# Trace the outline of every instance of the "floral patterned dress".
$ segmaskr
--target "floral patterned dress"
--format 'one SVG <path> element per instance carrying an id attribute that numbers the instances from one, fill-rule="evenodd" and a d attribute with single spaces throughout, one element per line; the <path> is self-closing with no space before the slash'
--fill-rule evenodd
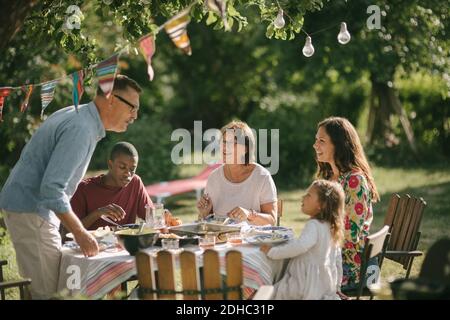
<path id="1" fill-rule="evenodd" d="M 345 203 L 346 217 L 345 215 L 344 246 L 342 250 L 343 273 L 342 286 L 353 286 L 359 282 L 359 271 L 361 264 L 361 255 L 364 248 L 364 243 L 365 239 L 369 234 L 369 229 L 373 219 L 372 203 L 371 194 L 367 180 L 363 173 L 357 170 L 353 170 L 341 175 L 338 180 L 341 184 L 345 193 Z"/>

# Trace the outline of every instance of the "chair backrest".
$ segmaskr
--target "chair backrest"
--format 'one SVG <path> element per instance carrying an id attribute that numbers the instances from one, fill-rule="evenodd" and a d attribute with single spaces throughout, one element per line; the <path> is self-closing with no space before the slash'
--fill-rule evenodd
<path id="1" fill-rule="evenodd" d="M 157 267 L 154 264 L 154 258 L 148 253 L 144 251 L 137 252 L 136 259 L 137 273 L 140 289 L 140 298 L 149 300 L 158 299 L 175 299 L 180 296 L 185 300 L 196 300 L 200 299 L 211 300 L 238 300 L 242 299 L 243 272 L 242 263 L 242 254 L 238 251 L 232 250 L 227 252 L 225 258 L 226 271 L 225 280 L 220 271 L 220 263 L 219 252 L 209 249 L 203 253 L 203 268 L 197 267 L 197 259 L 195 253 L 187 251 L 183 251 L 179 256 L 181 277 L 175 277 L 175 265 L 174 261 L 175 255 L 169 252 L 164 250 L 157 253 L 156 262 Z"/>
<path id="2" fill-rule="evenodd" d="M 365 242 L 364 250 L 361 257 L 360 278 L 359 286 L 357 292 L 357 299 L 361 296 L 367 280 L 367 274 L 369 263 L 371 258 L 378 257 L 378 268 L 380 265 L 380 263 L 386 250 L 389 239 L 389 226 L 385 225 L 382 229 L 366 237 Z M 380 270 L 378 270 L 378 275 L 380 275 Z"/>
<path id="3" fill-rule="evenodd" d="M 420 226 L 424 210 L 426 206 L 426 202 L 421 198 L 414 197 L 407 194 L 401 196 L 397 194 L 393 194 L 391 198 L 385 220 L 385 225 L 390 226 L 389 231 L 391 235 L 388 250 L 393 251 L 412 251 L 417 249 L 420 233 Z M 401 264 L 406 268 L 409 265 L 411 257 L 403 255 L 399 255 L 395 256 L 390 256 L 389 258 Z"/>
<path id="4" fill-rule="evenodd" d="M 280 226 L 281 220 L 282 215 L 283 217 L 283 200 L 279 199 L 278 198 L 277 205 L 277 226 Z"/>

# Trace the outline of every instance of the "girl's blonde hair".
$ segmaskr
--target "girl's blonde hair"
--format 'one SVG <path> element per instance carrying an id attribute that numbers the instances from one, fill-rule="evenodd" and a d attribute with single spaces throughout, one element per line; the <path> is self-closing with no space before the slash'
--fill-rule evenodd
<path id="1" fill-rule="evenodd" d="M 341 185 L 337 182 L 319 179 L 321 180 L 316 180 L 312 183 L 311 187 L 315 189 L 317 192 L 321 210 L 314 218 L 322 221 L 330 222 L 332 238 L 336 244 L 341 244 L 344 237 L 344 227 L 345 205 L 345 195 Z"/>

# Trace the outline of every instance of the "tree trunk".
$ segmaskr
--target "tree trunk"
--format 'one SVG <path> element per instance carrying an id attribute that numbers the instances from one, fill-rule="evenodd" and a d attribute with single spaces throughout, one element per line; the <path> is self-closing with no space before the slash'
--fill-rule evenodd
<path id="1" fill-rule="evenodd" d="M 0 40 L 0 52 L 7 48 L 9 43 L 14 36 L 21 28 L 26 17 L 30 14 L 33 7 L 39 0 L 0 0 Z"/>
<path id="2" fill-rule="evenodd" d="M 391 121 L 392 115 L 397 115 L 404 131 L 409 145 L 414 154 L 418 155 L 413 130 L 408 118 L 394 89 L 383 82 L 378 82 L 372 78 L 371 81 L 372 85 L 367 134 L 367 140 L 371 143 L 381 138 L 387 146 L 393 146 L 399 143 L 399 140 L 394 133 Z"/>

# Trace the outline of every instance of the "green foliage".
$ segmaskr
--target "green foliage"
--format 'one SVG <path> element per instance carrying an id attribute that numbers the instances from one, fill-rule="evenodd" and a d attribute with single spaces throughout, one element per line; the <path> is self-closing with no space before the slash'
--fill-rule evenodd
<path id="1" fill-rule="evenodd" d="M 400 130 L 400 126 L 398 123 L 396 134 L 400 140 L 388 149 L 385 144 L 377 143 L 369 147 L 368 152 L 372 160 L 380 163 L 394 165 L 428 163 L 448 163 L 450 156 L 449 147 L 448 149 L 450 132 L 449 119 L 450 107 L 449 100 L 446 96 L 446 85 L 438 76 L 421 73 L 415 73 L 411 77 L 405 78 L 398 77 L 396 81 L 398 88 L 399 95 L 412 126 L 417 143 L 419 151 L 420 158 L 415 157 L 411 152 L 407 146 L 405 133 Z"/>
<path id="2" fill-rule="evenodd" d="M 120 141 L 126 141 L 132 143 L 138 151 L 139 155 L 139 160 L 137 173 L 142 179 L 146 185 L 156 182 L 170 180 L 176 176 L 176 168 L 171 161 L 171 149 L 174 144 L 169 140 L 173 129 L 169 124 L 157 116 L 142 115 L 133 125 L 132 123 L 126 133 L 108 133 L 104 140 L 99 143 L 91 162 L 89 169 L 96 170 L 107 169 L 106 162 L 109 156 L 109 152 L 114 144 Z"/>
<path id="3" fill-rule="evenodd" d="M 315 155 L 312 147 L 317 129 L 317 123 L 326 117 L 332 115 L 347 117 L 351 122 L 356 123 L 362 113 L 364 98 L 364 83 L 349 84 L 345 82 L 327 83 L 309 94 L 294 94 L 290 92 L 281 92 L 274 96 L 265 98 L 261 104 L 261 108 L 254 112 L 248 121 L 253 128 L 280 129 L 279 156 L 280 170 L 274 178 L 278 186 L 289 187 L 305 186 L 311 182 L 316 169 Z"/>
<path id="4" fill-rule="evenodd" d="M 202 120 L 204 129 L 221 126 L 232 118 L 247 120 L 269 117 L 261 123 L 267 128 L 280 128 L 294 117 L 307 118 L 312 128 L 319 119 L 331 115 L 346 115 L 355 125 L 370 97 L 370 80 L 375 79 L 382 81 L 392 80 L 409 114 L 417 113 L 412 122 L 423 155 L 443 155 L 448 162 L 448 104 L 432 85 L 408 87 L 408 79 L 419 69 L 443 78 L 448 63 L 448 13 L 443 2 L 435 0 L 420 1 L 382 1 L 378 3 L 384 12 L 381 30 L 368 30 L 366 26 L 368 0 L 358 2 L 302 0 L 296 1 L 278 0 L 285 13 L 286 27 L 273 30 L 273 22 L 279 10 L 277 1 L 257 0 L 229 0 L 227 13 L 232 32 L 224 32 L 222 19 L 215 13 L 206 9 L 201 0 L 196 1 L 191 14 L 192 22 L 187 26 L 194 54 L 190 57 L 183 55 L 163 32 L 157 34 L 157 50 L 152 62 L 156 79 L 149 83 L 145 70 L 146 64 L 136 50 L 139 37 L 154 30 L 176 13 L 190 4 L 190 0 L 154 1 L 127 0 L 123 1 L 53 1 L 41 0 L 3 53 L 0 62 L 0 84 L 7 85 L 34 83 L 57 78 L 105 58 L 119 48 L 128 48 L 129 52 L 121 58 L 120 71 L 136 79 L 144 88 L 141 103 L 140 119 L 129 129 L 139 125 L 143 118 L 155 118 L 173 128 L 192 128 L 194 120 Z M 24 116 L 18 110 L 24 95 L 16 92 L 6 99 L 3 122 L 0 126 L 0 153 L 2 157 L 0 168 L 0 186 L 18 158 L 25 143 L 40 124 L 40 101 L 37 89 L 33 94 L 29 109 Z M 57 87 L 55 100 L 48 107 L 47 114 L 71 104 L 71 84 L 69 80 Z M 80 29 L 68 30 L 64 28 L 68 5 L 79 5 L 83 15 Z M 299 41 L 278 41 L 300 35 L 301 27 L 311 33 L 316 52 L 312 58 L 306 58 L 300 53 L 305 39 L 302 34 Z M 353 40 L 343 47 L 335 40 L 342 20 L 347 22 Z M 380 139 L 369 154 L 377 161 L 389 160 L 384 142 Z M 282 164 L 297 162 L 297 148 L 290 149 L 295 143 L 289 136 Z M 161 171 L 169 174 L 163 180 L 172 177 L 175 165 L 162 161 L 166 168 L 160 168 L 146 177 L 149 182 L 157 180 Z M 82 102 L 86 102 L 93 96 L 95 81 L 88 79 Z M 312 130 L 305 123 L 305 131 L 295 128 L 296 135 L 310 139 Z M 293 96 L 304 103 L 277 101 L 286 95 Z M 298 181 L 308 180 L 313 169 L 308 169 L 299 175 Z M 96 168 L 104 168 L 104 156 L 93 159 Z M 401 138 L 402 155 L 408 154 L 398 123 L 397 128 Z M 269 113 L 266 101 L 272 101 L 271 106 L 284 105 Z M 449 92 L 439 80 L 439 92 Z M 142 171 L 150 170 L 141 161 Z M 295 167 L 286 171 L 301 172 Z M 409 161 L 398 156 L 394 159 Z M 164 147 L 170 149 L 168 142 Z"/>

